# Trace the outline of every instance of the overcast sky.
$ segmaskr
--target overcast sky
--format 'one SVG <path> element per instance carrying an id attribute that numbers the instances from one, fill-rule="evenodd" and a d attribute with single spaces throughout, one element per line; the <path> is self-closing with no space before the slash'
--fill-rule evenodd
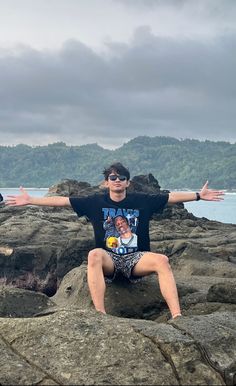
<path id="1" fill-rule="evenodd" d="M 14 145 L 21 143 L 40 145 L 61 141 L 71 145 L 95 143 L 107 148 L 115 148 L 132 138 L 141 135 L 218 140 L 236 142 L 236 4 L 236 0 L 0 0 L 0 144 L 5 145 Z"/>

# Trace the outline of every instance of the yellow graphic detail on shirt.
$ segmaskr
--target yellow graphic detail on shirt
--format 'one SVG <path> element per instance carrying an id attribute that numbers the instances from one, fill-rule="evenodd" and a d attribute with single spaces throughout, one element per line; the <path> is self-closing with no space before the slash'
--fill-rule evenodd
<path id="1" fill-rule="evenodd" d="M 113 236 L 109 237 L 106 240 L 106 244 L 107 248 L 111 249 L 113 248 L 117 248 L 118 246 L 118 239 L 115 237 L 111 237 Z"/>

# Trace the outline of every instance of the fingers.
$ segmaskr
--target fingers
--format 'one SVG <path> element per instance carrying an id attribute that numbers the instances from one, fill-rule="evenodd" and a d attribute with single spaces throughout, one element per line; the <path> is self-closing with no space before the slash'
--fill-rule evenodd
<path id="1" fill-rule="evenodd" d="M 21 185 L 19 189 L 21 193 L 21 194 L 25 194 L 26 192 L 26 191 Z"/>
<path id="2" fill-rule="evenodd" d="M 8 206 L 22 206 L 25 204 L 20 203 L 15 200 L 7 200 L 6 202 L 5 200 L 5 205 Z"/>
<path id="3" fill-rule="evenodd" d="M 7 198 L 5 202 L 6 205 L 12 205 L 16 203 L 16 201 L 14 197 L 15 196 L 7 196 Z"/>
<path id="4" fill-rule="evenodd" d="M 5 201 L 5 205 L 8 206 L 12 206 L 16 204 L 11 203 L 13 202 Z"/>
<path id="5" fill-rule="evenodd" d="M 202 190 L 207 189 L 208 189 L 208 179 L 203 186 L 202 189 Z"/>
<path id="6" fill-rule="evenodd" d="M 221 190 L 209 190 L 214 194 L 224 195 L 225 193 L 225 191 Z"/>
<path id="7" fill-rule="evenodd" d="M 17 198 L 20 196 L 11 195 L 7 195 L 5 202 L 6 205 L 10 206 L 14 206 L 18 205 Z"/>
<path id="8" fill-rule="evenodd" d="M 224 195 L 224 193 L 222 194 L 217 194 L 219 193 L 213 194 L 211 191 L 210 193 L 206 195 L 203 199 L 203 200 L 210 201 L 223 201 L 224 199 L 223 195 Z"/>
<path id="9" fill-rule="evenodd" d="M 224 199 L 223 198 L 223 197 L 225 194 L 225 192 L 217 191 L 213 191 L 212 194 L 216 196 L 218 198 Z"/>
<path id="10" fill-rule="evenodd" d="M 5 205 L 10 206 L 23 206 L 27 205 L 27 200 L 29 196 L 26 190 L 21 186 L 19 187 L 20 193 L 19 195 L 7 195 L 5 203 Z"/>

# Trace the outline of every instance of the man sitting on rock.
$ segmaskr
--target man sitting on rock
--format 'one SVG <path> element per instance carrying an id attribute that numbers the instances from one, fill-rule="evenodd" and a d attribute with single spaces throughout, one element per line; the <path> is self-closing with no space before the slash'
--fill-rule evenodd
<path id="1" fill-rule="evenodd" d="M 120 163 L 115 163 L 104 170 L 105 185 L 109 192 L 83 197 L 63 197 L 59 196 L 49 197 L 32 197 L 21 187 L 21 195 L 7 196 L 6 205 L 13 206 L 28 205 L 51 206 L 58 206 L 62 207 L 71 206 L 78 216 L 87 216 L 94 228 L 96 247 L 88 253 L 88 284 L 91 296 L 96 310 L 105 314 L 104 298 L 106 286 L 106 281 L 112 281 L 119 271 L 132 282 L 152 273 L 157 273 L 161 292 L 169 308 L 172 318 L 176 317 L 181 315 L 178 294 L 174 277 L 167 256 L 150 251 L 149 222 L 153 214 L 162 211 L 167 203 L 172 204 L 198 200 L 221 201 L 224 193 L 221 191 L 208 189 L 208 181 L 198 193 L 186 192 L 175 192 L 154 194 L 132 193 L 127 193 L 127 189 L 130 183 L 130 171 Z M 132 224 L 132 233 L 121 243 L 117 231 L 118 225 L 116 219 L 127 219 L 123 222 L 129 230 Z M 109 232 L 106 234 L 106 225 L 109 221 Z"/>

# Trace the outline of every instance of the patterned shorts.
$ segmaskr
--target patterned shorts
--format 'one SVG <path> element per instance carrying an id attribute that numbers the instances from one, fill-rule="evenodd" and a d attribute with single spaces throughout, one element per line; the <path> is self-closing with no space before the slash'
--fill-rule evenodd
<path id="1" fill-rule="evenodd" d="M 109 251 L 106 251 L 110 257 L 111 257 L 114 264 L 114 273 L 112 277 L 105 277 L 105 281 L 110 284 L 115 278 L 118 273 L 121 273 L 124 277 L 128 278 L 130 282 L 134 283 L 139 281 L 143 278 L 142 277 L 134 276 L 132 274 L 132 269 L 146 252 L 145 251 L 132 253 L 123 255 L 119 255 Z"/>

